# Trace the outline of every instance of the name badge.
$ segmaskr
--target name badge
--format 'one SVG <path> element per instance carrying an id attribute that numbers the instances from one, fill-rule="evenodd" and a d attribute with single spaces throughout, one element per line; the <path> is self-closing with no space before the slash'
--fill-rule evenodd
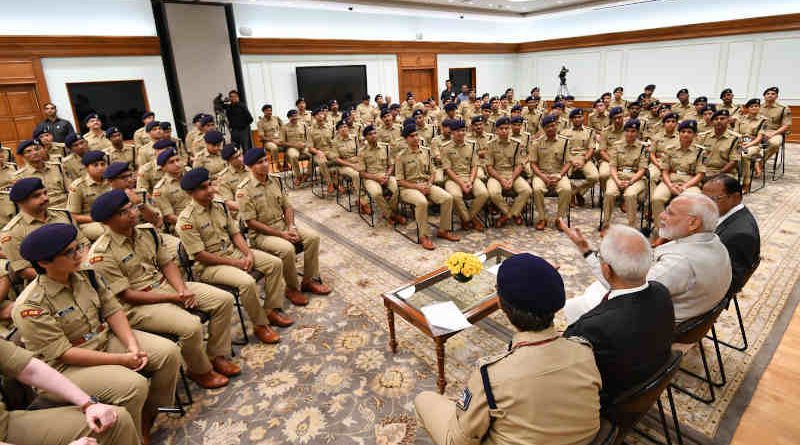
<path id="1" fill-rule="evenodd" d="M 134 255 L 135 254 L 131 253 L 122 258 L 121 262 L 124 263 L 126 263 L 131 260 L 134 256 Z"/>
<path id="2" fill-rule="evenodd" d="M 200 228 L 201 230 L 206 228 L 210 226 L 210 222 L 208 222 L 200 226 Z"/>
<path id="3" fill-rule="evenodd" d="M 676 169 L 676 174 L 681 175 L 688 175 L 688 173 L 683 171 L 677 170 Z"/>
<path id="4" fill-rule="evenodd" d="M 75 307 L 74 306 L 71 306 L 64 308 L 56 312 L 56 316 L 59 317 L 63 317 L 68 314 L 75 311 Z"/>
<path id="5" fill-rule="evenodd" d="M 632 173 L 633 170 L 630 168 L 623 168 L 622 171 L 624 173 L 629 174 L 627 173 Z"/>

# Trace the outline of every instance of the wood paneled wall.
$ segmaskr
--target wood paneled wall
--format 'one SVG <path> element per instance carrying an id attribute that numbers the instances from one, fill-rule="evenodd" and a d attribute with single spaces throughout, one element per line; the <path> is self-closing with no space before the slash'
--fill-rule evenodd
<path id="1" fill-rule="evenodd" d="M 122 37 L 112 36 L 0 36 L 0 57 L 80 57 L 103 56 L 129 56 L 160 55 L 159 37 L 141 36 Z"/>

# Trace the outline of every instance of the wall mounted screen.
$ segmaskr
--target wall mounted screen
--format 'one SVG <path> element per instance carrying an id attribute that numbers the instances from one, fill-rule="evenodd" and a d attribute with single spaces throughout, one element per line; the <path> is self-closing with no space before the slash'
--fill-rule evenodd
<path id="1" fill-rule="evenodd" d="M 330 99 L 336 99 L 339 103 L 341 111 L 357 106 L 367 92 L 366 65 L 348 65 L 346 66 L 332 66 L 298 67 L 296 69 L 298 96 L 305 99 L 308 109 L 327 103 Z"/>
<path id="2" fill-rule="evenodd" d="M 102 121 L 104 130 L 112 125 L 118 127 L 126 140 L 132 139 L 134 131 L 142 126 L 141 117 L 143 113 L 149 109 L 143 80 L 126 80 L 122 81 L 115 81 L 68 83 L 66 85 L 75 120 L 79 127 L 82 134 L 88 131 L 83 122 L 85 116 L 91 113 L 97 113 Z"/>

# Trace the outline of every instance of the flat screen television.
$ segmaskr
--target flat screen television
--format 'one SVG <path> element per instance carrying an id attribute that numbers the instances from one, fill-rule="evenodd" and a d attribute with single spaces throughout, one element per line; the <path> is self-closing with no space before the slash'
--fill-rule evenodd
<path id="1" fill-rule="evenodd" d="M 346 66 L 329 66 L 297 67 L 296 72 L 298 95 L 306 100 L 308 110 L 312 109 L 333 99 L 338 101 L 342 111 L 355 107 L 367 93 L 366 65 L 348 65 Z"/>
<path id="2" fill-rule="evenodd" d="M 135 131 L 142 126 L 141 118 L 143 113 L 149 109 L 143 80 L 127 80 L 123 81 L 83 82 L 66 84 L 75 119 L 82 134 L 88 131 L 82 120 L 90 113 L 97 113 L 102 121 L 104 129 L 114 126 L 118 127 L 126 140 L 132 139 Z"/>

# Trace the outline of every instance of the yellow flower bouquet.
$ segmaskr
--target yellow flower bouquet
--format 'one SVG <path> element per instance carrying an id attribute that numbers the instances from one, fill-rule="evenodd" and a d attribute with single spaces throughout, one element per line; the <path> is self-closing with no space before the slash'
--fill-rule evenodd
<path id="1" fill-rule="evenodd" d="M 461 282 L 468 282 L 477 274 L 482 270 L 482 263 L 476 255 L 463 252 L 455 252 L 449 257 L 445 263 L 454 278 Z"/>

